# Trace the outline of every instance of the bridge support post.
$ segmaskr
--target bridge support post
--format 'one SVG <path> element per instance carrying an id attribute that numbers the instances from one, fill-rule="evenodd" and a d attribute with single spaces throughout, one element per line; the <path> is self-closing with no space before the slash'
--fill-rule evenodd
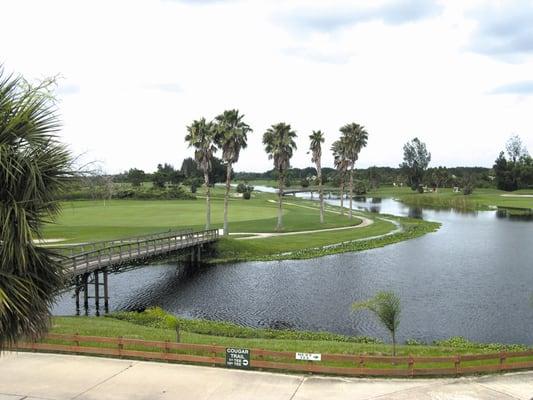
<path id="1" fill-rule="evenodd" d="M 197 254 L 196 263 L 200 263 L 201 261 L 201 247 L 199 244 L 197 247 Z"/>
<path id="2" fill-rule="evenodd" d="M 90 274 L 86 273 L 82 275 L 82 281 L 84 296 L 84 310 L 86 317 L 88 314 L 89 309 L 88 282 L 88 277 L 89 275 Z"/>
<path id="3" fill-rule="evenodd" d="M 104 269 L 103 272 L 104 293 L 104 310 L 105 314 L 109 314 L 109 299 L 108 280 L 108 273 L 107 269 Z"/>
<path id="4" fill-rule="evenodd" d="M 77 276 L 75 278 L 75 297 L 76 311 L 76 315 L 79 316 L 80 314 L 80 288 L 81 290 L 80 283 L 80 278 L 81 277 Z"/>
<path id="5" fill-rule="evenodd" d="M 95 309 L 95 314 L 96 316 L 100 316 L 99 305 L 99 273 L 97 269 L 94 273 L 94 289 Z"/>

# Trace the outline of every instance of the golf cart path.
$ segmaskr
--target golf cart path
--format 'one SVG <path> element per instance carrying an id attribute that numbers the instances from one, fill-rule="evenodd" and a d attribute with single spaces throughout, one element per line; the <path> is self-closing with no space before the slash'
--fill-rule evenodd
<path id="1" fill-rule="evenodd" d="M 315 230 L 299 231 L 280 233 L 271 232 L 267 233 L 253 232 L 240 232 L 230 233 L 230 235 L 253 235 L 244 237 L 236 238 L 238 240 L 249 240 L 267 238 L 272 237 L 296 235 L 317 233 L 333 231 L 338 231 L 350 229 L 364 228 L 374 223 L 372 219 L 367 218 L 357 214 L 356 218 L 361 220 L 360 224 L 342 227 L 332 228 L 319 229 Z M 288 205 L 303 208 L 314 210 L 316 211 L 318 209 L 316 207 L 306 206 L 288 202 L 284 202 L 285 205 Z M 325 212 L 340 214 L 340 211 L 329 210 L 325 210 Z M 268 200 L 268 202 L 276 203 L 276 201 L 272 200 Z"/>
<path id="2" fill-rule="evenodd" d="M 313 399 L 328 400 L 362 400 L 387 399 L 392 400 L 429 399 L 442 400 L 448 399 L 465 400 L 488 399 L 498 400 L 530 400 L 533 393 L 533 372 L 488 375 L 483 377 L 420 379 L 398 379 L 325 377 L 314 375 L 272 373 L 200 366 L 83 356 L 23 352 L 17 353 L 4 352 L 0 356 L 0 400 L 63 400 L 72 399 L 85 400 L 108 399 L 119 400 L 170 399 L 197 400 L 309 400 Z"/>

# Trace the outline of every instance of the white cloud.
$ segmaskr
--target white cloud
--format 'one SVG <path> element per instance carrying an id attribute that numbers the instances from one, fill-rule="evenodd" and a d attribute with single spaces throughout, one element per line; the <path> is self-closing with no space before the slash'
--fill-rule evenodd
<path id="1" fill-rule="evenodd" d="M 237 170 L 265 170 L 272 165 L 262 150 L 261 136 L 269 125 L 281 121 L 292 124 L 299 134 L 298 149 L 292 164 L 301 167 L 310 165 L 307 137 L 314 128 L 327 132 L 327 148 L 335 140 L 340 126 L 352 120 L 365 125 L 370 133 L 369 146 L 361 153 L 360 165 L 399 165 L 404 143 L 416 135 L 426 141 L 436 165 L 491 165 L 511 132 L 520 134 L 529 148 L 533 148 L 532 96 L 493 96 L 494 88 L 514 82 L 531 81 L 532 60 L 512 64 L 469 51 L 479 25 L 469 12 L 481 1 L 443 3 L 446 7 L 421 13 L 414 1 L 368 1 L 360 7 L 373 10 L 405 4 L 415 4 L 399 21 L 385 15 L 344 23 L 341 29 L 288 28 L 278 17 L 292 10 L 329 8 L 332 15 L 346 9 L 348 1 L 314 0 L 203 1 L 201 5 L 191 1 L 104 0 L 11 0 L 3 2 L 2 11 L 8 16 L 0 26 L 0 46 L 6 70 L 20 72 L 30 79 L 59 73 L 66 78 L 60 89 L 60 111 L 64 120 L 63 138 L 78 152 L 89 151 L 89 156 L 103 161 L 110 172 L 135 167 L 151 170 L 160 162 L 178 164 L 193 153 L 183 141 L 187 123 L 204 116 L 210 119 L 227 108 L 239 108 L 254 130 L 237 166 Z M 22 30 L 18 16 L 23 15 L 25 23 Z M 325 151 L 325 165 L 333 162 Z"/>

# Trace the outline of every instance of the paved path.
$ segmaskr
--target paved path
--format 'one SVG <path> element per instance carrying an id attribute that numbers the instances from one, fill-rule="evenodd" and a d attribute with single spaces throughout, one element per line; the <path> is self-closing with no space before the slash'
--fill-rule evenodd
<path id="1" fill-rule="evenodd" d="M 356 218 L 361 220 L 360 224 L 342 227 L 311 230 L 304 231 L 284 232 L 285 233 L 267 232 L 263 233 L 257 232 L 242 232 L 230 233 L 230 235 L 252 235 L 238 238 L 236 240 L 249 240 L 266 238 L 271 237 L 294 235 L 308 234 L 324 232 L 345 230 L 352 229 L 356 229 L 366 227 L 374 223 L 374 221 L 361 215 L 353 213 Z M 317 211 L 319 208 L 287 202 L 284 202 L 285 205 L 289 205 L 297 207 L 311 209 Z M 325 209 L 325 212 L 340 214 L 340 211 L 336 211 Z M 274 200 L 268 200 L 269 202 L 276 203 Z"/>
<path id="2" fill-rule="evenodd" d="M 530 400 L 533 396 L 533 372 L 454 379 L 377 379 L 331 378 L 306 375 L 291 375 L 161 363 L 66 355 L 30 353 L 4 353 L 0 358 L 0 400 L 58 400 L 69 399 L 92 400 L 157 400 L 215 400 L 219 399 L 244 400 L 339 400 L 388 399 L 395 400 L 428 399 L 443 400 L 447 399 L 464 400 L 486 399 L 503 400 Z"/>

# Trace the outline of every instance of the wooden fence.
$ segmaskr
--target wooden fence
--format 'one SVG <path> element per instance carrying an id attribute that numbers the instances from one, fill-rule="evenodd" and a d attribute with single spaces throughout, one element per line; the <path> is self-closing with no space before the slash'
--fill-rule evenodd
<path id="1" fill-rule="evenodd" d="M 459 375 L 508 371 L 533 368 L 533 350 L 484 354 L 458 355 L 433 357 L 417 356 L 398 356 L 400 357 L 344 354 L 321 354 L 321 361 L 299 361 L 295 359 L 296 352 L 264 350 L 251 348 L 250 353 L 250 368 L 351 376 L 377 376 L 402 377 Z M 173 361 L 225 366 L 226 347 L 218 345 L 179 343 L 167 341 L 155 341 L 135 339 L 71 335 L 49 334 L 44 342 L 18 343 L 18 349 L 34 351 L 42 351 L 100 355 L 148 360 Z"/>

